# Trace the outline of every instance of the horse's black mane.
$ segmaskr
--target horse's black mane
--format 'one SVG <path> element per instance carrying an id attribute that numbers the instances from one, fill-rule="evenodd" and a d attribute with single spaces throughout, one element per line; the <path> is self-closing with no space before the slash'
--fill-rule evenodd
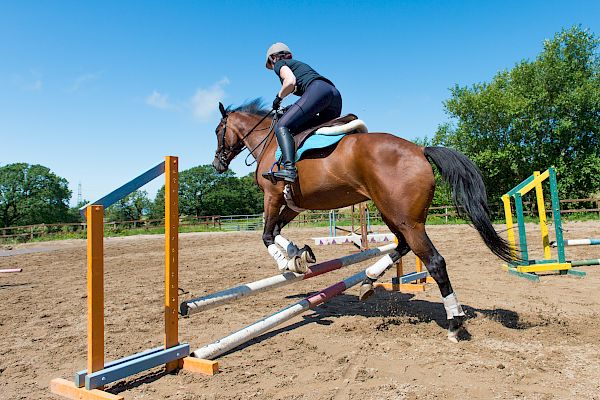
<path id="1" fill-rule="evenodd" d="M 236 108 L 232 109 L 233 106 L 229 105 L 226 109 L 227 113 L 236 112 L 243 112 L 252 114 L 260 116 L 264 116 L 268 114 L 271 110 L 266 107 L 262 98 L 257 98 L 250 100 L 248 100 L 241 105 Z"/>

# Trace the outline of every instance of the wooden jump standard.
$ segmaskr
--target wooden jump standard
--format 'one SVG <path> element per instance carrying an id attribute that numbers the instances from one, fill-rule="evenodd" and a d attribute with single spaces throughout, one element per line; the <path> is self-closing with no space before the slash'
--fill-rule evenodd
<path id="1" fill-rule="evenodd" d="M 557 272 L 562 275 L 568 274 L 583 277 L 586 273 L 575 268 L 590 265 L 600 265 L 600 259 L 582 260 L 566 260 L 566 246 L 589 245 L 600 245 L 600 239 L 590 239 L 564 240 L 560 209 L 560 203 L 557 186 L 557 176 L 554 166 L 541 173 L 537 171 L 501 197 L 504 204 L 508 240 L 514 250 L 518 248 L 515 238 L 511 201 L 514 200 L 519 240 L 519 259 L 513 249 L 514 260 L 503 266 L 504 270 L 514 275 L 534 281 L 539 281 L 538 273 L 546 273 Z M 522 196 L 535 189 L 541 236 L 541 242 L 544 254 L 543 259 L 533 260 L 529 258 Z M 550 243 L 542 182 L 548 181 L 550 190 L 552 214 L 556 240 Z M 552 258 L 551 247 L 556 248 L 557 258 Z"/>
<path id="2" fill-rule="evenodd" d="M 365 270 L 355 274 L 346 279 L 335 284 L 317 293 L 287 307 L 275 313 L 217 341 L 196 350 L 192 354 L 193 357 L 209 360 L 217 357 L 231 350 L 294 317 L 299 315 L 308 309 L 312 309 L 338 295 L 342 293 L 346 290 L 362 282 L 367 276 L 372 277 L 378 277 L 387 269 L 395 263 L 399 257 L 397 252 L 393 252 L 392 255 L 387 255 L 382 258 Z"/>
<path id="3" fill-rule="evenodd" d="M 123 396 L 115 395 L 102 391 L 103 386 L 132 375 L 164 364 L 167 372 L 181 368 L 200 373 L 213 374 L 218 371 L 218 363 L 187 357 L 190 352 L 190 344 L 180 344 L 178 338 L 178 227 L 179 223 L 178 208 L 178 157 L 167 156 L 164 161 L 97 201 L 82 207 L 87 219 L 87 295 L 88 317 L 88 350 L 87 369 L 76 373 L 74 382 L 58 378 L 51 381 L 50 388 L 52 392 L 70 399 L 101 399 L 122 400 Z M 104 355 L 104 283 L 103 279 L 104 259 L 103 250 L 104 228 L 103 223 L 104 209 L 159 176 L 165 173 L 165 305 L 164 309 L 165 327 L 165 341 L 163 346 L 145 351 L 105 364 Z"/>
<path id="4" fill-rule="evenodd" d="M 393 277 L 390 283 L 378 282 L 374 283 L 374 287 L 388 291 L 403 292 L 425 292 L 428 283 L 435 283 L 432 277 L 430 277 L 427 270 L 424 270 L 422 260 L 415 256 L 415 272 L 404 274 L 403 261 L 401 257 L 396 264 L 396 276 Z"/>

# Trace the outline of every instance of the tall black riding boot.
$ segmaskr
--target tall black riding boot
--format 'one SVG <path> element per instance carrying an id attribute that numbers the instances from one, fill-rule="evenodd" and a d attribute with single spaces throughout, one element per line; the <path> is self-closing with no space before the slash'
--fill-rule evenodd
<path id="1" fill-rule="evenodd" d="M 283 169 L 273 173 L 274 177 L 278 180 L 283 180 L 287 182 L 294 182 L 297 177 L 297 173 L 295 165 L 295 144 L 293 136 L 287 127 L 279 127 L 276 132 L 277 140 L 282 152 L 282 163 Z"/>

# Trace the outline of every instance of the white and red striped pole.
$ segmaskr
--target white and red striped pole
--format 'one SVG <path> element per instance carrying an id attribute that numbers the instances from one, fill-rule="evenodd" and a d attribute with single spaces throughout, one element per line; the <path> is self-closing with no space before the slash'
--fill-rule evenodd
<path id="1" fill-rule="evenodd" d="M 182 302 L 180 305 L 180 315 L 187 316 L 248 296 L 290 284 L 299 281 L 308 279 L 354 264 L 382 255 L 389 253 L 395 249 L 396 245 L 392 243 L 387 245 L 346 256 L 336 259 L 317 264 L 309 268 L 305 274 L 297 274 L 292 272 L 288 272 L 220 291 L 209 295 Z"/>
<path id="2" fill-rule="evenodd" d="M 294 317 L 299 315 L 305 311 L 316 307 L 321 304 L 342 293 L 346 290 L 362 282 L 367 276 L 372 277 L 378 277 L 395 262 L 388 254 L 370 267 L 313 295 L 306 298 L 246 327 L 215 342 L 195 350 L 192 354 L 193 357 L 204 359 L 213 359 L 227 352 L 273 328 Z"/>

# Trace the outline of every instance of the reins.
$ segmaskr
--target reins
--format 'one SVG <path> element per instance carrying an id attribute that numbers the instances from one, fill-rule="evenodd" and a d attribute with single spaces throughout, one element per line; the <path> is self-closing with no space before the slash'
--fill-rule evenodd
<path id="1" fill-rule="evenodd" d="M 274 127 L 278 119 L 278 113 L 276 112 L 274 116 L 270 125 L 269 130 L 265 138 L 260 141 L 253 149 L 249 149 L 249 153 L 245 159 L 245 166 L 251 166 L 259 160 L 268 146 L 274 138 L 273 131 L 274 133 Z M 273 110 L 272 110 L 262 118 L 259 123 L 254 126 L 241 140 L 242 141 L 250 135 L 258 125 L 260 125 Z M 256 156 L 252 162 L 248 163 L 248 159 L 252 156 L 254 151 L 263 144 L 265 143 L 260 153 Z"/>

